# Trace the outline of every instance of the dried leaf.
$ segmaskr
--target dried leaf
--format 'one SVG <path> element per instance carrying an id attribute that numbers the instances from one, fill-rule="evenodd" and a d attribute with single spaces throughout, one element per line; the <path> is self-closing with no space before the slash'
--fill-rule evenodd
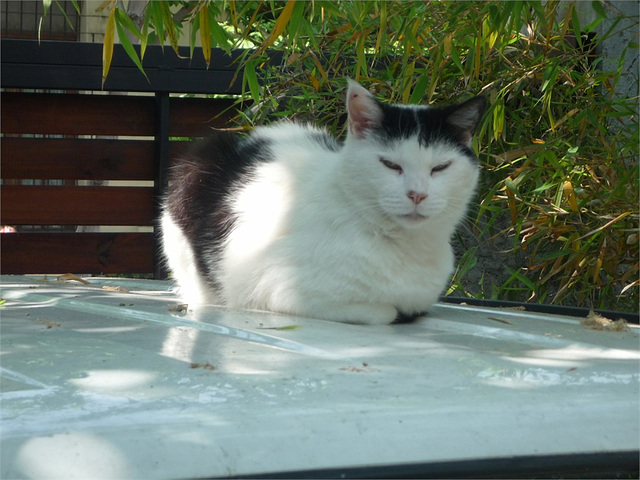
<path id="1" fill-rule="evenodd" d="M 60 327 L 61 325 L 60 323 L 52 321 L 48 321 L 44 319 L 40 318 L 37 318 L 36 321 L 46 326 L 47 329 L 50 329 L 54 327 Z"/>
<path id="2" fill-rule="evenodd" d="M 211 37 L 210 22 L 208 6 L 207 4 L 204 4 L 199 12 L 199 16 L 200 32 L 202 47 L 203 55 L 208 69 L 210 64 L 211 58 Z"/>
<path id="3" fill-rule="evenodd" d="M 200 368 L 208 370 L 212 370 L 212 371 L 216 369 L 216 367 L 212 365 L 208 362 L 207 362 L 204 364 L 196 363 L 192 363 L 190 364 L 190 368 L 195 369 Z"/>
<path id="4" fill-rule="evenodd" d="M 57 281 L 76 281 L 82 283 L 86 285 L 90 285 L 91 283 L 90 282 L 71 273 L 67 273 L 57 277 Z"/>
<path id="5" fill-rule="evenodd" d="M 596 330 L 615 331 L 629 331 L 629 327 L 627 326 L 627 322 L 623 319 L 613 321 L 596 313 L 592 310 L 585 319 L 580 320 L 580 323 L 588 328 Z"/>
<path id="6" fill-rule="evenodd" d="M 123 293 L 127 293 L 130 292 L 126 289 L 122 287 L 118 286 L 103 286 L 102 289 L 110 291 L 114 291 Z"/>
<path id="7" fill-rule="evenodd" d="M 188 310 L 188 304 L 174 304 L 176 305 L 171 305 L 168 307 L 168 311 L 171 312 L 184 312 Z"/>
<path id="8" fill-rule="evenodd" d="M 178 40 L 178 35 L 174 23 L 173 16 L 171 12 L 169 3 L 164 1 L 158 2 L 160 7 L 160 11 L 162 15 L 162 18 L 167 36 L 172 47 L 179 57 Z"/>

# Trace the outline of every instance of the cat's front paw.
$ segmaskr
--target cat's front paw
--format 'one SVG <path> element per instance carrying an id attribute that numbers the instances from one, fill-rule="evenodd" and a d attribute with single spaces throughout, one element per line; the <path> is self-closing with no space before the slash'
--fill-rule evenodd
<path id="1" fill-rule="evenodd" d="M 423 316 L 427 314 L 426 311 L 415 313 L 405 313 L 399 310 L 397 316 L 393 322 L 395 324 L 402 324 L 413 323 Z"/>

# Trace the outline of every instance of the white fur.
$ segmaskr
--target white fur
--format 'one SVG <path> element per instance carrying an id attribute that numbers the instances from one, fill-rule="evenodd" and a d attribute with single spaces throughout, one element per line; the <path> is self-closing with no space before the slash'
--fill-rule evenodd
<path id="1" fill-rule="evenodd" d="M 162 215 L 160 221 L 160 226 L 162 233 L 162 249 L 169 268 L 175 278 L 178 282 L 179 292 L 182 298 L 191 305 L 196 305 L 216 302 L 214 293 L 199 274 L 196 265 L 195 256 L 188 240 L 178 225 L 174 221 L 166 210 Z"/>
<path id="2" fill-rule="evenodd" d="M 383 146 L 360 135 L 350 134 L 340 152 L 332 152 L 310 138 L 310 133 L 321 131 L 309 126 L 283 123 L 256 129 L 252 135 L 265 136 L 275 143 L 271 150 L 278 156 L 275 160 L 258 166 L 255 179 L 240 188 L 231 202 L 239 221 L 225 242 L 222 257 L 207 259 L 215 267 L 221 288 L 218 298 L 197 275 L 192 249 L 166 212 L 163 217 L 164 248 L 170 267 L 180 284 L 182 292 L 190 303 L 221 303 L 230 307 L 266 310 L 352 323 L 387 324 L 395 320 L 398 310 L 408 313 L 423 312 L 437 300 L 453 270 L 453 256 L 449 241 L 452 232 L 464 214 L 477 182 L 478 168 L 456 148 L 444 143 L 434 143 L 422 148 L 416 138 L 394 142 Z M 424 194 L 428 197 L 416 206 L 407 195 L 410 190 Z M 384 166 L 379 160 L 381 156 L 401 166 L 402 173 Z M 433 168 L 451 161 L 450 166 L 441 172 L 433 172 Z"/>

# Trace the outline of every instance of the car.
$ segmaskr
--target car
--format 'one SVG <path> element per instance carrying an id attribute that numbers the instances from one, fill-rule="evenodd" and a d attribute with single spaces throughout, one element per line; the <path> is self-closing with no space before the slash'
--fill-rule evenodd
<path id="1" fill-rule="evenodd" d="M 1 478 L 8 478 L 305 478 L 603 477 L 638 476 L 640 441 L 640 331 L 637 325 L 592 313 L 589 318 L 500 307 L 441 302 L 414 323 L 379 326 L 353 325 L 258 311 L 235 310 L 213 305 L 196 308 L 183 304 L 168 281 L 66 276 L 4 276 L 0 277 L 1 407 Z"/>

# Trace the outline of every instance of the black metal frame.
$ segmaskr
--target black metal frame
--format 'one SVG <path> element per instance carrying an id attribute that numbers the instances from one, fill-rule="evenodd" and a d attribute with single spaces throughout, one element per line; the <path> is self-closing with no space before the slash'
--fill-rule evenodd
<path id="1" fill-rule="evenodd" d="M 130 59 L 121 45 L 115 44 L 110 70 L 103 89 L 102 82 L 102 45 L 95 43 L 1 39 L 0 44 L 2 68 L 0 86 L 6 88 L 125 91 L 130 92 L 217 94 L 240 94 L 242 74 L 235 77 L 238 59 L 244 52 L 240 50 L 228 55 L 221 49 L 213 49 L 209 69 L 204 60 L 201 48 L 194 48 L 193 58 L 189 58 L 189 47 L 179 47 L 180 58 L 171 48 L 154 45 L 147 47 L 142 62 L 148 81 Z"/>

